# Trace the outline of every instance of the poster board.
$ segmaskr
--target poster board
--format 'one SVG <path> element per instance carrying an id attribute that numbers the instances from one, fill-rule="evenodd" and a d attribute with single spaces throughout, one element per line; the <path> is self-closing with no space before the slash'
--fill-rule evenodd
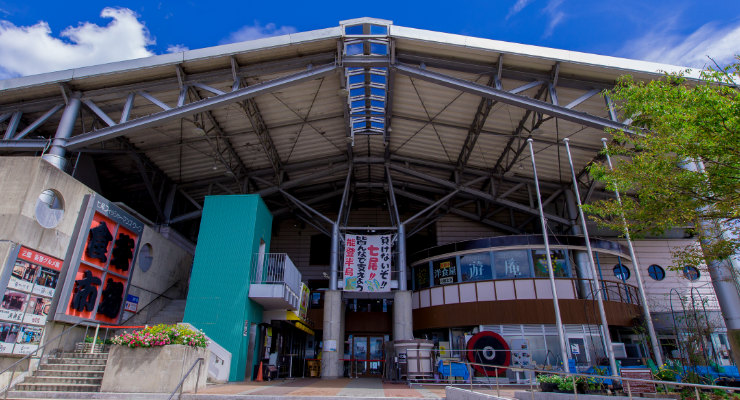
<path id="1" fill-rule="evenodd" d="M 26 355 L 36 350 L 40 343 L 62 269 L 63 261 L 23 246 L 17 246 L 10 254 L 6 265 L 5 272 L 0 279 L 0 287 L 3 291 L 3 297 L 0 303 L 0 354 L 7 354 Z"/>
<path id="2" fill-rule="evenodd" d="M 144 227 L 143 223 L 98 194 L 85 195 L 77 223 L 64 264 L 64 281 L 62 292 L 52 305 L 55 320 L 71 323 L 76 323 L 82 320 L 92 320 L 108 324 L 118 324 L 123 316 L 127 295 L 129 280 L 132 274 Z"/>
<path id="3" fill-rule="evenodd" d="M 620 371 L 620 376 L 626 378 L 649 380 L 653 380 L 652 372 L 650 368 L 622 368 Z M 646 382 L 629 382 L 629 388 L 632 394 L 641 393 L 656 393 L 656 386 L 654 383 Z M 627 381 L 622 381 L 626 391 Z"/>
<path id="4" fill-rule="evenodd" d="M 345 245 L 343 269 L 344 273 L 344 291 L 363 292 L 391 292 L 391 235 L 348 235 L 345 238 Z"/>

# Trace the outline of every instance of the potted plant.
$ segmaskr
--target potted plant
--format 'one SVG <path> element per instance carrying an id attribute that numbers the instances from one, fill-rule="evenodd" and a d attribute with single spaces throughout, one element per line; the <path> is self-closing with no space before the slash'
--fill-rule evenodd
<path id="1" fill-rule="evenodd" d="M 599 379 L 590 377 L 588 378 L 582 378 L 583 392 L 585 394 L 591 394 L 600 395 L 604 394 L 603 386 Z"/>
<path id="2" fill-rule="evenodd" d="M 567 378 L 562 378 L 560 383 L 558 384 L 558 388 L 553 392 L 557 393 L 566 393 L 573 394 L 574 392 L 574 385 L 573 380 L 566 377 Z"/>
<path id="3" fill-rule="evenodd" d="M 542 374 L 537 377 L 540 385 L 540 390 L 543 392 L 552 392 L 557 389 L 559 384 L 562 380 L 559 375 L 549 374 Z"/>

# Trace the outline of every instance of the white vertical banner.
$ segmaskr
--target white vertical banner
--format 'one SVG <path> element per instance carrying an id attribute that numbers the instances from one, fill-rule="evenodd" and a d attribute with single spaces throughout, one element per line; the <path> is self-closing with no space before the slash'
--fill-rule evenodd
<path id="1" fill-rule="evenodd" d="M 391 284 L 391 235 L 374 236 L 358 235 L 346 235 L 344 259 L 344 291 L 369 292 L 389 292 Z"/>

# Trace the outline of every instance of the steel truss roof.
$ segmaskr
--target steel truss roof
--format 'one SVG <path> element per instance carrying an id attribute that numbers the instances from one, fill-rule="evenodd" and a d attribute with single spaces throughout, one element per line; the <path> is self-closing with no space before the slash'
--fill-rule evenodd
<path id="1" fill-rule="evenodd" d="M 548 219 L 567 226 L 571 223 L 558 201 L 571 180 L 562 140 L 568 136 L 585 200 L 610 194 L 599 191 L 584 169 L 598 154 L 605 129 L 623 129 L 609 101 L 598 92 L 610 88 L 625 73 L 642 80 L 656 79 L 662 71 L 685 70 L 680 67 L 399 27 L 388 21 L 364 18 L 342 22 L 337 27 L 178 53 L 0 81 L 0 127 L 4 132 L 0 150 L 13 156 L 48 150 L 66 102 L 79 96 L 84 103 L 71 138 L 62 144 L 72 157 L 89 153 L 95 160 L 101 178 L 123 200 L 144 196 L 140 206 L 159 222 L 180 223 L 199 217 L 204 195 L 215 193 L 260 193 L 277 216 L 309 217 L 291 198 L 295 197 L 320 210 L 335 209 L 347 182 L 351 185 L 353 205 L 369 205 L 385 203 L 391 184 L 396 196 L 419 210 L 456 190 L 447 203 L 437 208 L 419 226 L 451 212 L 507 232 L 527 232 L 538 213 L 532 198 L 532 172 L 525 140 L 534 133 L 538 169 Z M 345 180 L 350 167 L 351 180 Z"/>

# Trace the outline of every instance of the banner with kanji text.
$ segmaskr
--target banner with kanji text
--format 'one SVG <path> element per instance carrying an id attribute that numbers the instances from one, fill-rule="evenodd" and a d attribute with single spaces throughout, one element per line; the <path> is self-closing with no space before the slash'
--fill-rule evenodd
<path id="1" fill-rule="evenodd" d="M 346 235 L 344 258 L 344 291 L 369 292 L 389 292 L 391 288 L 391 235 L 372 236 L 362 235 Z"/>

